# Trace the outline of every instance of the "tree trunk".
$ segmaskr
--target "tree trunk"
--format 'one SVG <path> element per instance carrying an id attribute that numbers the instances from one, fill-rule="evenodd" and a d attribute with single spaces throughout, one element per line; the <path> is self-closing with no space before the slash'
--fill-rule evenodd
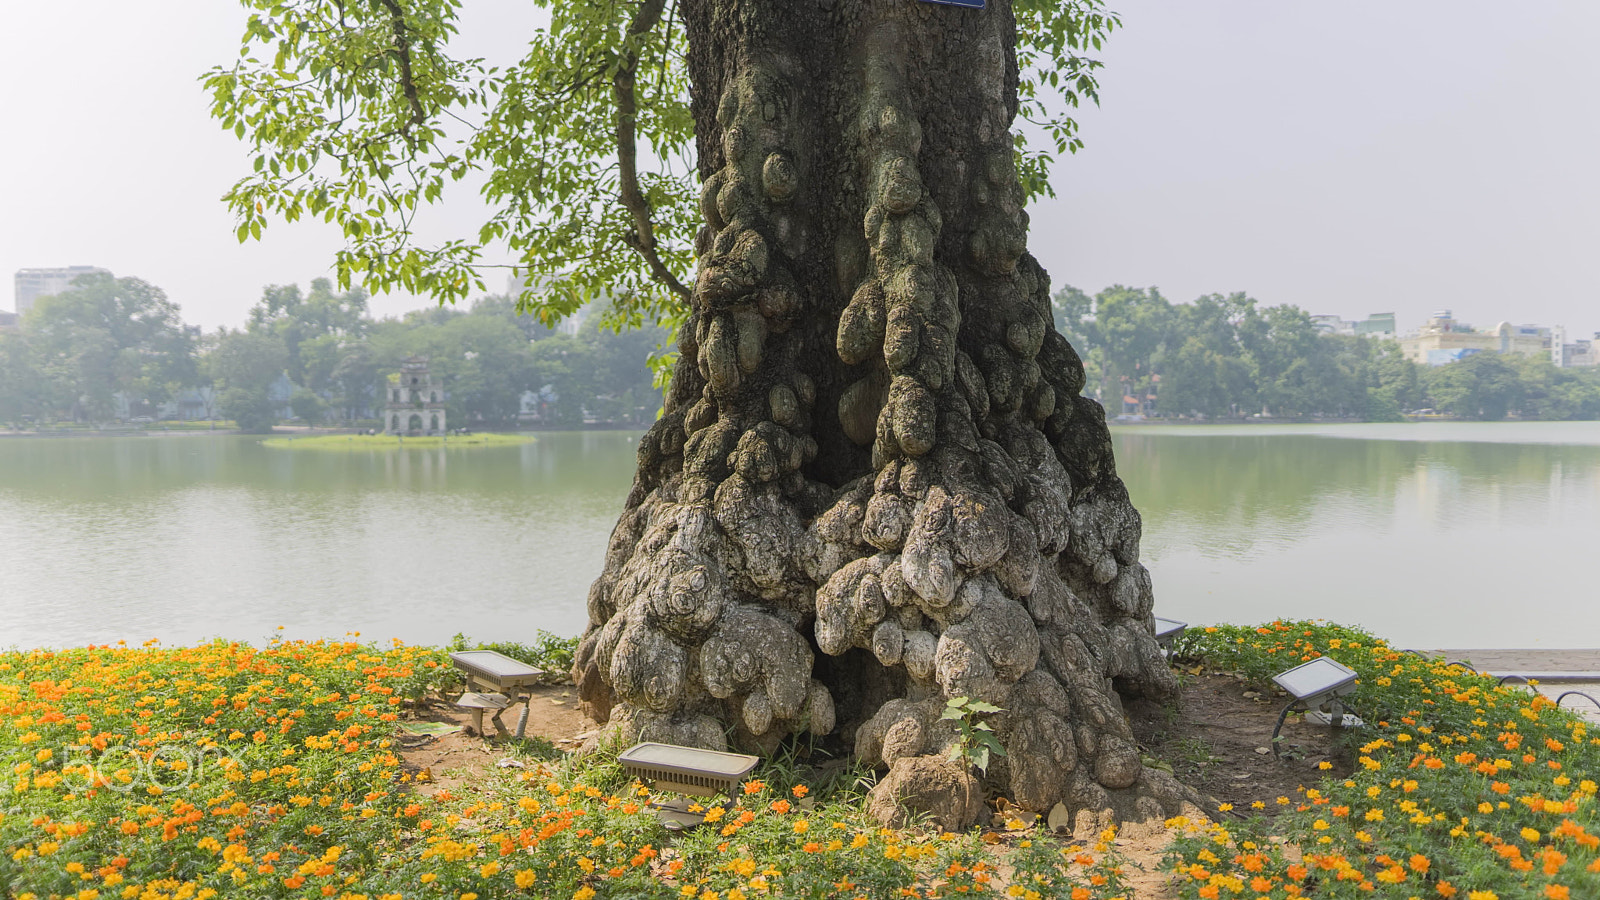
<path id="1" fill-rule="evenodd" d="M 1140 522 L 1116 473 L 1102 407 L 1081 395 L 1085 372 L 1075 350 L 1053 329 L 1047 276 L 1025 249 L 1027 222 L 1009 127 L 1016 110 L 1015 24 L 1007 0 L 979 12 L 903 0 L 684 0 L 704 217 L 692 307 L 663 415 L 640 441 L 636 480 L 587 603 L 590 619 L 574 670 L 589 714 L 625 736 L 683 744 L 772 750 L 790 732 L 836 735 L 870 763 L 949 750 L 958 732 L 940 717 L 948 698 L 967 697 L 1006 709 L 993 720 L 1007 754 L 989 767 L 988 782 L 1036 811 L 1060 802 L 1098 817 L 1141 818 L 1171 814 L 1188 794 L 1167 774 L 1143 768 L 1117 693 L 1168 696 L 1176 684 L 1152 635 L 1150 576 L 1138 562 Z"/>

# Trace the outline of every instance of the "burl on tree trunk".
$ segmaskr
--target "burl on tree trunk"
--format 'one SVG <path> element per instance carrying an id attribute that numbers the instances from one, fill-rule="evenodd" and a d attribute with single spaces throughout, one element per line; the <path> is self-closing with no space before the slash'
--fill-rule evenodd
<path id="1" fill-rule="evenodd" d="M 588 599 L 589 622 L 574 673 L 591 716 L 630 739 L 771 751 L 786 733 L 836 735 L 870 763 L 948 751 L 958 734 L 940 715 L 948 697 L 978 698 L 1005 709 L 993 722 L 1007 753 L 988 768 L 988 783 L 1036 811 L 1064 801 L 1071 810 L 1123 819 L 1171 815 L 1190 794 L 1167 774 L 1143 767 L 1118 695 L 1168 696 L 1177 685 L 1153 637 L 1150 577 L 1139 561 L 1140 521 L 1116 475 L 1102 407 L 1081 395 L 1085 371 L 1071 345 L 1053 329 L 1046 274 L 1025 249 L 1027 226 L 1009 127 L 1016 111 L 1015 25 L 1007 0 L 980 12 L 899 0 L 684 0 L 704 217 L 691 313 L 662 417 L 640 441 L 636 481 Z"/>

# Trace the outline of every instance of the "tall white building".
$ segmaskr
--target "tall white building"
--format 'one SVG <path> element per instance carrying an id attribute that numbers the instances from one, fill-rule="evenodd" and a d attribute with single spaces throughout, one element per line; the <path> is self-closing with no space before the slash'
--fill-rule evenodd
<path id="1" fill-rule="evenodd" d="M 110 270 L 93 266 L 71 266 L 55 268 L 30 268 L 18 270 L 15 275 L 15 312 L 20 316 L 26 314 L 33 306 L 37 298 L 61 293 L 71 287 L 74 280 L 80 276 L 99 273 L 111 275 Z"/>

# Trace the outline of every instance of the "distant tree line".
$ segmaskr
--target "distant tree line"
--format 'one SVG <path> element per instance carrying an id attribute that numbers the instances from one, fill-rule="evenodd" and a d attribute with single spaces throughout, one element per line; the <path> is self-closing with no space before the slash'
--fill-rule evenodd
<path id="1" fill-rule="evenodd" d="M 1069 285 L 1053 296 L 1056 325 L 1084 358 L 1091 392 L 1095 392 L 1112 416 L 1125 410 L 1162 416 L 1216 419 L 1259 415 L 1283 418 L 1323 417 L 1383 421 L 1400 420 L 1403 411 L 1429 409 L 1463 418 L 1493 420 L 1514 416 L 1532 419 L 1600 419 L 1600 368 L 1557 369 L 1548 358 L 1479 353 L 1442 366 L 1419 366 L 1404 357 L 1395 339 L 1320 334 L 1306 311 L 1288 304 L 1263 308 L 1243 293 L 1205 295 L 1189 303 L 1171 303 L 1155 288 L 1109 287 L 1092 296 Z"/>
<path id="2" fill-rule="evenodd" d="M 328 279 L 315 279 L 304 293 L 298 285 L 267 286 L 243 328 L 205 334 L 181 321 L 177 308 L 159 288 L 139 279 L 97 275 L 80 278 L 68 292 L 40 299 L 15 330 L 0 332 L 0 420 L 17 426 L 68 421 L 97 423 L 150 415 L 182 398 L 198 418 L 230 418 L 246 431 L 264 431 L 286 415 L 314 424 L 359 424 L 382 411 L 378 383 L 411 355 L 429 356 L 431 372 L 443 377 L 450 425 L 502 429 L 519 424 L 525 393 L 537 396 L 531 415 L 543 426 L 574 427 L 593 421 L 638 426 L 652 421 L 661 401 L 646 360 L 667 337 L 660 327 L 640 327 L 618 333 L 600 328 L 600 316 L 590 316 L 575 336 L 547 327 L 500 296 L 482 297 L 468 310 L 437 308 L 379 320 L 371 318 L 364 290 L 336 292 Z"/>
<path id="3" fill-rule="evenodd" d="M 80 278 L 68 292 L 39 299 L 16 329 L 0 332 L 0 421 L 18 426 L 66 421 L 99 423 L 150 415 L 183 397 L 193 418 L 231 418 L 244 430 L 263 431 L 285 416 L 316 424 L 368 422 L 381 411 L 378 382 L 410 355 L 428 356 L 432 371 L 444 378 L 449 423 L 488 428 L 514 427 L 522 420 L 524 395 L 534 394 L 533 415 L 542 426 L 576 427 L 590 421 L 639 426 L 653 420 L 661 401 L 646 360 L 667 342 L 666 330 L 653 326 L 609 332 L 594 315 L 572 336 L 519 313 L 507 296 L 483 296 L 466 311 L 447 306 L 375 321 L 361 289 L 337 293 L 329 281 L 266 287 L 243 327 L 206 334 L 182 322 L 178 309 L 159 288 L 139 279 L 97 274 Z M 1203 295 L 1190 303 L 1171 303 L 1156 289 L 1112 286 L 1092 296 L 1070 286 L 1053 296 L 1055 323 L 1085 360 L 1090 388 L 1112 416 L 1125 411 L 1176 418 L 1319 417 L 1388 421 L 1419 408 L 1470 419 L 1600 419 L 1600 368 L 1557 369 L 1545 358 L 1480 353 L 1439 367 L 1419 366 L 1404 358 L 1395 340 L 1319 334 L 1306 311 L 1287 305 L 1263 307 L 1243 293 Z"/>

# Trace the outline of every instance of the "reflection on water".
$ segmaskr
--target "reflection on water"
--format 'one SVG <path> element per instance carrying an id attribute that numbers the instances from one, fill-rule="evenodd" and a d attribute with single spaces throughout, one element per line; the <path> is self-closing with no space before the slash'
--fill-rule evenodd
<path id="1" fill-rule="evenodd" d="M 227 637 L 261 640 L 281 625 L 291 635 L 337 637 L 349 631 L 435 644 L 460 631 L 476 637 L 524 638 L 535 628 L 575 634 L 585 623 L 584 599 L 631 481 L 635 436 L 623 433 L 544 434 L 533 444 L 504 447 L 342 453 L 264 449 L 257 439 L 210 435 L 104 439 L 0 439 L 0 646 Z M 1361 624 L 1410 647 L 1600 646 L 1600 423 L 1427 424 L 1394 426 L 1129 428 L 1116 430 L 1118 467 L 1146 521 L 1143 557 L 1154 576 L 1159 613 L 1195 623 L 1317 616 Z"/>
<path id="2" fill-rule="evenodd" d="M 1372 426 L 1121 429 L 1116 432 L 1118 465 L 1145 522 L 1144 560 L 1154 575 L 1159 611 L 1192 622 L 1265 620 L 1276 616 L 1319 617 L 1363 624 L 1407 646 L 1598 646 L 1600 634 L 1600 570 L 1593 555 L 1600 544 L 1600 427 L 1592 423 L 1519 423 L 1450 426 L 1432 424 Z"/>
<path id="3" fill-rule="evenodd" d="M 287 634 L 337 637 L 349 631 L 419 642 L 442 642 L 459 630 L 481 638 L 526 636 L 535 628 L 575 634 L 585 624 L 584 599 L 630 484 L 635 445 L 631 433 L 544 434 L 536 443 L 508 447 L 354 452 L 274 450 L 254 439 L 216 436 L 0 441 L 0 645 L 70 644 L 151 638 L 185 642 L 216 635 L 260 641 L 283 625 Z"/>

